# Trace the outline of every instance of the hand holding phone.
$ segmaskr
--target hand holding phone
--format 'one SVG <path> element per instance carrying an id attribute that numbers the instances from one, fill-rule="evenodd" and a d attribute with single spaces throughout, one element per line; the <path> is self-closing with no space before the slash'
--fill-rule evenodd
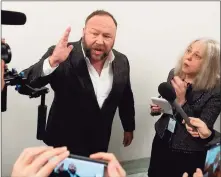
<path id="1" fill-rule="evenodd" d="M 38 147 L 31 147 L 24 150 L 18 158 L 14 165 L 13 166 L 11 177 L 25 176 L 40 177 L 48 177 L 53 170 L 56 166 L 58 164 L 69 155 L 69 152 L 66 147 L 56 148 L 45 146 L 42 146 Z"/>
<path id="2" fill-rule="evenodd" d="M 113 154 L 109 153 L 101 153 L 103 152 L 99 153 L 93 154 L 90 156 L 90 158 L 98 160 L 104 160 L 108 162 L 108 165 L 105 173 L 105 177 L 126 177 L 126 173 L 124 169 L 122 167 L 117 159 Z"/>
<path id="3" fill-rule="evenodd" d="M 201 139 L 205 139 L 209 137 L 212 133 L 211 131 L 207 126 L 204 121 L 203 121 L 199 118 L 189 117 L 191 125 L 192 125 L 197 128 L 195 129 L 198 131 L 194 131 L 194 129 L 187 124 L 185 124 L 185 122 L 185 120 L 182 121 L 184 122 L 182 122 L 186 127 L 187 131 L 194 137 L 198 138 L 199 136 Z"/>

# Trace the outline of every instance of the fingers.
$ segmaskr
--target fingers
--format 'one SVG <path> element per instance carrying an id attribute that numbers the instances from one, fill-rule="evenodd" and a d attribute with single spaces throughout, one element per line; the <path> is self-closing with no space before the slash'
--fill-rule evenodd
<path id="1" fill-rule="evenodd" d="M 131 141 L 129 138 L 124 138 L 123 144 L 125 148 L 126 147 L 130 145 Z"/>
<path id="2" fill-rule="evenodd" d="M 171 79 L 171 83 L 176 92 L 178 91 L 178 93 L 182 91 L 182 85 L 178 85 L 178 83 L 176 83 L 174 79 L 172 81 Z"/>
<path id="3" fill-rule="evenodd" d="M 190 124 L 195 127 L 198 128 L 200 128 L 204 126 L 204 122 L 202 121 L 198 118 L 189 117 L 190 119 Z M 186 127 L 188 131 L 193 131 L 193 128 L 191 127 L 187 124 L 186 125 Z M 187 123 L 185 121 L 183 118 L 182 124 L 183 124 Z"/>
<path id="4" fill-rule="evenodd" d="M 64 151 L 60 150 L 60 153 L 55 156 L 53 157 L 55 158 L 53 158 L 46 163 L 36 175 L 38 177 L 38 176 L 41 177 L 48 177 L 56 166 L 60 163 L 66 158 L 68 157 L 70 153 L 68 152 L 70 151 Z"/>
<path id="5" fill-rule="evenodd" d="M 196 171 L 198 174 L 203 174 L 201 169 L 197 168 Z"/>
<path id="6" fill-rule="evenodd" d="M 176 95 L 177 93 L 177 92 L 179 89 L 178 85 L 173 81 L 175 80 L 171 80 L 171 83 L 173 87 L 175 89 Z"/>
<path id="7" fill-rule="evenodd" d="M 109 162 L 114 160 L 115 162 L 117 160 L 115 156 L 113 154 L 109 153 L 99 152 L 100 153 L 92 154 L 90 157 L 90 158 L 100 160 L 104 160 Z"/>
<path id="8" fill-rule="evenodd" d="M 180 78 L 181 77 L 175 76 L 173 79 L 173 80 L 175 83 L 177 85 L 182 88 L 186 88 L 185 89 L 187 88 L 187 83 Z"/>
<path id="9" fill-rule="evenodd" d="M 107 168 L 108 174 L 107 173 L 108 177 L 115 177 L 119 176 L 117 169 L 115 166 L 115 164 L 111 163 L 110 163 Z"/>
<path id="10" fill-rule="evenodd" d="M 187 130 L 193 137 L 199 137 L 199 132 L 194 130 L 190 127 L 188 127 Z"/>
<path id="11" fill-rule="evenodd" d="M 17 163 L 21 164 L 26 165 L 30 164 L 35 158 L 38 155 L 48 150 L 53 149 L 53 147 L 43 146 L 41 147 L 33 147 L 25 149 L 21 154 L 16 162 Z"/>
<path id="12" fill-rule="evenodd" d="M 190 117 L 190 123 L 194 126 L 198 128 L 199 128 L 203 127 L 205 123 L 201 120 L 198 118 L 196 118 Z"/>
<path id="13" fill-rule="evenodd" d="M 183 86 L 184 84 L 183 80 L 179 77 L 177 76 L 176 75 L 173 79 L 173 80 L 175 83 L 176 84 L 179 86 Z"/>
<path id="14" fill-rule="evenodd" d="M 154 111 L 160 111 L 162 109 L 158 106 L 156 107 L 155 107 L 150 108 Z"/>
<path id="15" fill-rule="evenodd" d="M 69 35 L 71 30 L 71 27 L 68 27 L 65 31 L 63 37 L 61 38 L 61 42 L 66 42 L 64 43 L 68 42 Z"/>
<path id="16" fill-rule="evenodd" d="M 130 145 L 133 139 L 133 136 L 127 136 L 125 139 L 124 147 L 126 147 Z"/>
<path id="17" fill-rule="evenodd" d="M 199 137 L 199 132 L 194 130 L 194 129 L 186 124 L 185 124 L 187 131 L 194 137 Z M 183 122 L 185 122 L 184 119 Z"/>
<path id="18" fill-rule="evenodd" d="M 177 76 L 175 76 L 171 81 L 171 83 L 174 88 L 176 92 L 184 92 L 186 90 L 187 86 L 184 81 L 180 80 L 182 79 Z"/>
<path id="19" fill-rule="evenodd" d="M 192 136 L 196 138 L 201 136 L 198 134 L 200 133 L 193 131 L 189 131 L 189 132 Z"/>
<path id="20" fill-rule="evenodd" d="M 193 131 L 193 128 L 191 127 L 187 124 L 185 124 L 186 126 L 187 131 Z"/>
<path id="21" fill-rule="evenodd" d="M 119 163 L 111 162 L 108 164 L 107 171 L 108 169 L 108 176 L 111 177 L 126 177 L 126 173 L 124 169 L 123 169 Z"/>
<path id="22" fill-rule="evenodd" d="M 114 155 L 110 153 L 106 153 L 100 152 L 99 153 L 93 154 L 90 156 L 90 158 L 98 160 L 103 160 L 109 162 L 108 165 L 108 169 L 107 167 L 108 172 L 108 176 L 111 177 L 125 177 L 126 175 L 126 173 Z"/>
<path id="23" fill-rule="evenodd" d="M 131 137 L 128 141 L 128 142 L 125 147 L 130 145 L 132 143 L 132 139 Z"/>
<path id="24" fill-rule="evenodd" d="M 182 177 L 188 177 L 188 173 L 185 172 Z"/>
<path id="25" fill-rule="evenodd" d="M 123 143 L 124 147 L 128 144 L 127 140 L 128 139 L 124 138 Z"/>
<path id="26" fill-rule="evenodd" d="M 198 167 L 196 171 L 193 175 L 193 177 L 203 177 L 202 169 L 201 171 Z"/>
<path id="27" fill-rule="evenodd" d="M 131 144 L 133 137 L 133 132 L 124 132 L 124 140 L 123 141 L 124 147 L 129 146 Z"/>
<path id="28" fill-rule="evenodd" d="M 200 128 L 204 126 L 204 123 L 203 122 L 193 121 L 195 120 L 190 120 L 190 123 L 194 126 L 198 128 Z"/>
<path id="29" fill-rule="evenodd" d="M 34 170 L 32 171 L 36 173 L 45 163 L 47 163 L 48 160 L 53 157 L 63 153 L 67 151 L 67 148 L 66 147 L 62 147 L 60 148 L 56 148 L 49 150 L 46 151 L 37 157 L 30 166 L 31 167 L 29 168 Z"/>
<path id="30" fill-rule="evenodd" d="M 152 104 L 150 106 L 152 112 L 160 112 L 161 110 L 161 109 L 158 105 Z"/>

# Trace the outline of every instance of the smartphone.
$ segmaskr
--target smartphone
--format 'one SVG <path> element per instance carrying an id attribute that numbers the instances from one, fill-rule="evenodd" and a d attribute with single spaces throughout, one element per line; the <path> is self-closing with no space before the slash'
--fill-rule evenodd
<path id="1" fill-rule="evenodd" d="M 220 143 L 217 143 L 217 144 L 210 146 L 210 147 L 207 152 L 206 160 L 204 170 L 204 177 L 221 177 L 221 165 L 220 167 L 221 160 L 220 155 L 221 157 L 221 149 L 220 151 L 221 146 Z"/>
<path id="2" fill-rule="evenodd" d="M 50 177 L 104 177 L 105 172 L 105 168 L 108 166 L 107 162 L 101 161 L 96 160 L 81 156 L 71 154 L 70 156 L 58 164 L 51 174 Z"/>

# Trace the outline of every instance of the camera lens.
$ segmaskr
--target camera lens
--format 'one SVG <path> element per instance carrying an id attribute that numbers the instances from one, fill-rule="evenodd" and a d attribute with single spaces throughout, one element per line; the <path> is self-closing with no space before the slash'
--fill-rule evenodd
<path id="1" fill-rule="evenodd" d="M 4 62 L 7 64 L 10 63 L 12 54 L 11 55 L 11 50 L 9 45 L 5 43 L 1 43 L 1 59 L 5 61 Z"/>

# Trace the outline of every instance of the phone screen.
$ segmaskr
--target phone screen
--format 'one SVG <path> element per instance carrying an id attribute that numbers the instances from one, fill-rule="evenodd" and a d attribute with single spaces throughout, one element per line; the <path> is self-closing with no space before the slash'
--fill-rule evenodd
<path id="1" fill-rule="evenodd" d="M 79 158 L 69 157 L 64 160 L 55 168 L 50 176 L 51 177 L 104 177 L 105 164 L 90 160 L 85 160 L 86 158 L 79 159 L 81 158 Z"/>
<path id="2" fill-rule="evenodd" d="M 221 154 L 220 145 L 221 144 L 217 145 L 209 149 L 207 153 L 205 165 L 204 172 L 204 177 L 221 177 L 221 167 L 220 165 L 221 161 L 220 156 Z"/>

